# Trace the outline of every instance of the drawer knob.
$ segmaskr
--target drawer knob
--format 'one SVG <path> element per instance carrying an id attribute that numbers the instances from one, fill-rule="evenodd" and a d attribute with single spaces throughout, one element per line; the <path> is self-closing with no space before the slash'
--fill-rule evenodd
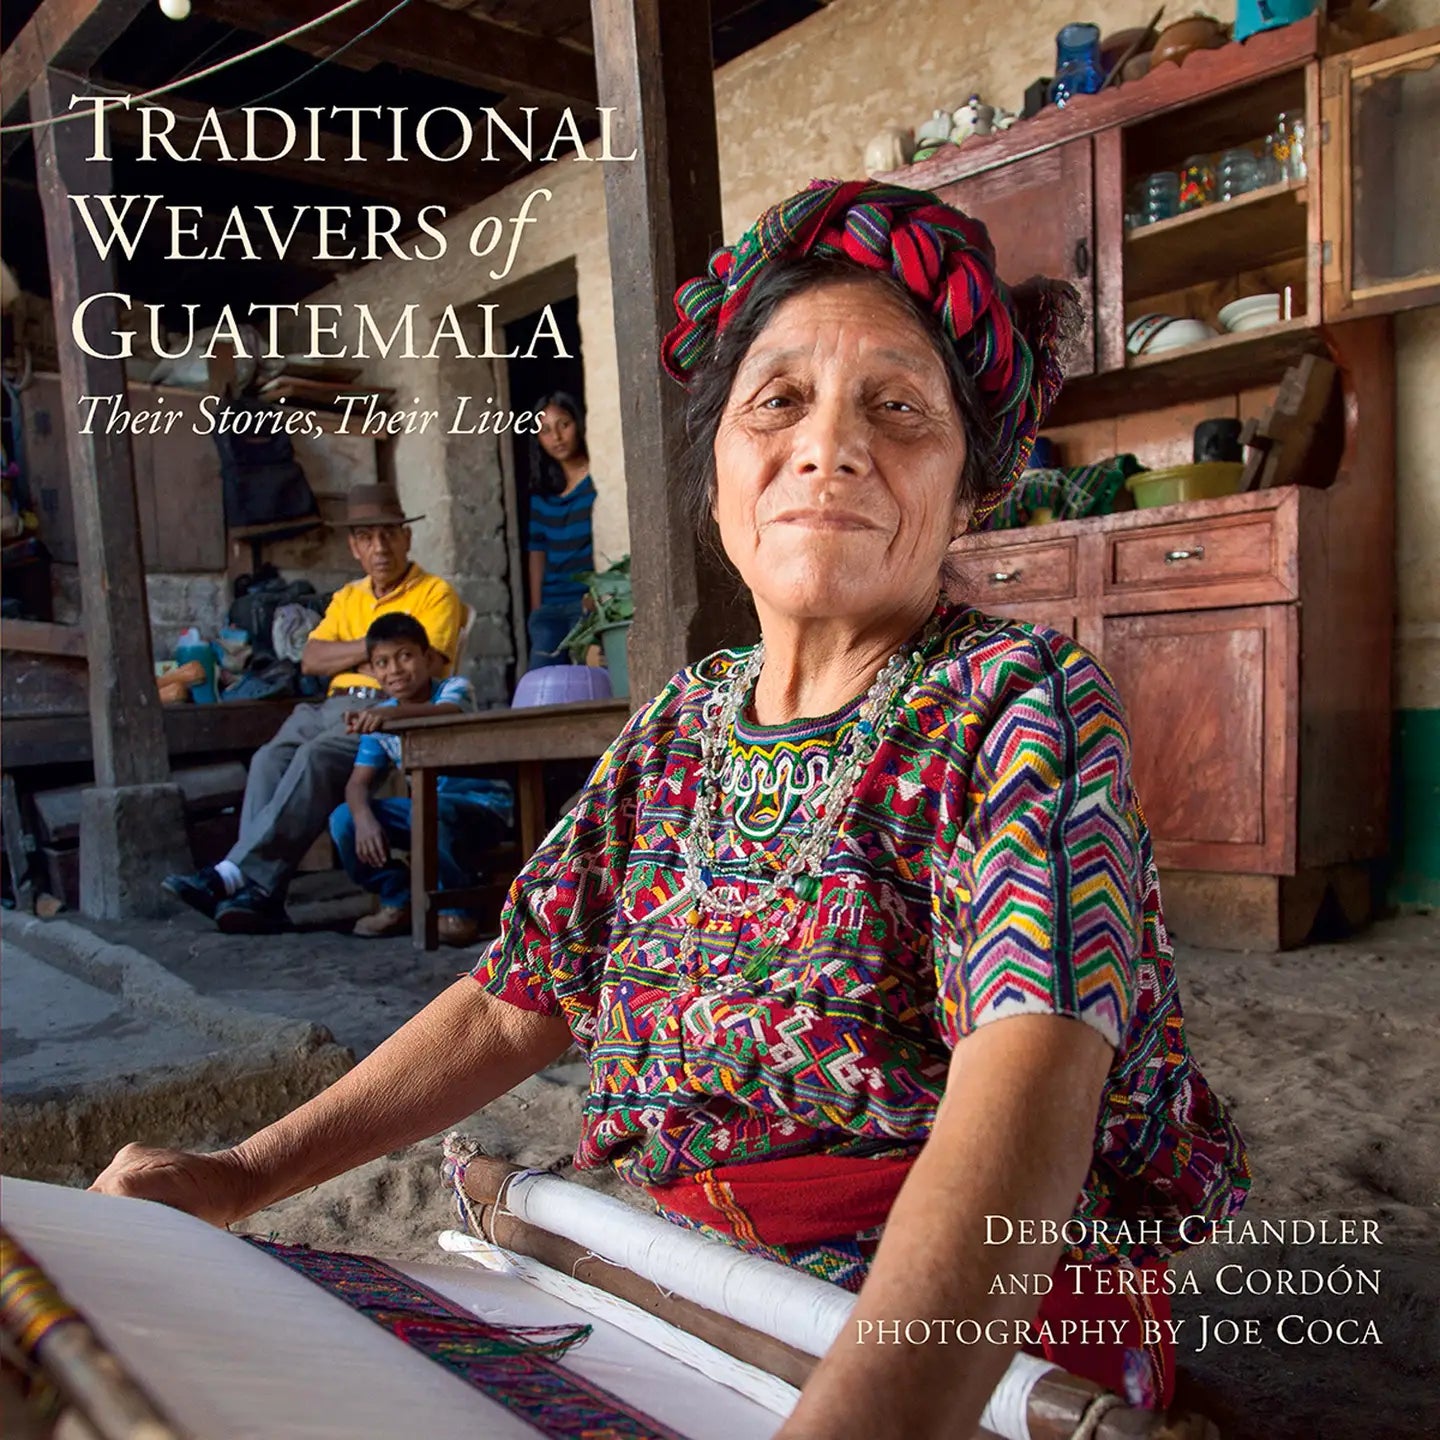
<path id="1" fill-rule="evenodd" d="M 1019 580 L 1022 575 L 1022 570 L 998 571 L 992 572 L 989 578 L 990 583 L 996 585 L 1003 585 L 1013 583 Z"/>
<path id="2" fill-rule="evenodd" d="M 1165 556 L 1165 563 L 1169 564 L 1193 560 L 1199 560 L 1203 559 L 1205 552 L 1203 545 L 1196 545 L 1192 548 L 1186 549 L 1178 549 L 1167 552 Z"/>

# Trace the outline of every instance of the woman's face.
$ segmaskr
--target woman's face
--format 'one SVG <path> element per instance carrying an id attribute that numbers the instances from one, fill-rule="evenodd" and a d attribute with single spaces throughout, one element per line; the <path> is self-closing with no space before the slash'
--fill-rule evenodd
<path id="1" fill-rule="evenodd" d="M 565 409 L 551 404 L 542 412 L 539 443 L 548 455 L 561 464 L 577 454 L 578 430 L 574 419 Z"/>
<path id="2" fill-rule="evenodd" d="M 716 484 L 714 511 L 724 547 L 761 608 L 792 618 L 847 618 L 859 622 L 927 604 L 934 594 L 946 551 L 968 518 L 968 506 L 955 502 L 967 447 L 943 363 L 914 319 L 877 284 L 843 281 L 807 291 L 783 303 L 752 345 L 736 376 L 715 440 Z"/>

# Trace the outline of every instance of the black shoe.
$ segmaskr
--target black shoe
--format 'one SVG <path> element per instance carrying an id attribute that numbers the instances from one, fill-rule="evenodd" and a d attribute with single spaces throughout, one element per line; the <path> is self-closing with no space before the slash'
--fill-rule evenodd
<path id="1" fill-rule="evenodd" d="M 219 906 L 228 898 L 225 884 L 214 867 L 206 867 L 191 874 L 171 874 L 163 880 L 162 887 L 165 891 L 208 918 L 213 919 Z"/>
<path id="2" fill-rule="evenodd" d="M 286 925 L 286 915 L 282 899 L 253 885 L 245 885 L 233 896 L 223 901 L 216 909 L 214 918 L 219 931 L 228 934 L 271 934 L 281 930 Z"/>

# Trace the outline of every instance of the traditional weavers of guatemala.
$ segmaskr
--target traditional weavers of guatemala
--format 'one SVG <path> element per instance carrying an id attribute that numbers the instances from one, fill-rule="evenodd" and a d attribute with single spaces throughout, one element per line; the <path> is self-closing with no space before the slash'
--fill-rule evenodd
<path id="1" fill-rule="evenodd" d="M 902 1390 L 935 1436 L 956 1404 L 968 1430 L 1016 1346 L 1109 1392 L 1104 1403 L 1165 1408 L 1176 1383 L 1163 1280 L 1187 1218 L 1224 1219 L 1241 1207 L 1250 1179 L 1241 1138 L 1188 1052 L 1148 827 L 1132 789 L 1126 721 L 1110 678 L 1068 635 L 983 614 L 947 595 L 946 555 L 958 534 L 983 523 L 1023 473 L 1059 382 L 1076 301 L 1066 285 L 1004 286 L 984 227 L 930 195 L 866 182 L 816 184 L 780 204 L 681 291 L 663 361 L 689 388 L 689 492 L 697 517 L 711 517 L 755 604 L 763 640 L 689 665 L 631 718 L 577 800 L 511 886 L 497 936 L 473 971 L 334 1087 L 229 1157 L 121 1155 L 98 1186 L 117 1195 L 166 1200 L 167 1175 L 191 1176 L 209 1217 L 235 1218 L 470 1113 L 576 1044 L 590 1067 L 575 1163 L 611 1167 L 656 1204 L 657 1254 L 702 1241 L 722 1294 L 689 1298 L 734 1319 L 724 1287 L 751 1260 L 774 1286 L 821 1287 L 834 1314 L 853 1291 L 860 1325 L 868 1303 L 1026 1326 L 967 1366 L 919 1346 L 876 1357 L 833 1326 L 779 1339 L 823 1361 L 797 1401 L 786 1439 L 829 1432 Z M 1074 1223 L 1080 1239 L 983 1254 L 987 1212 Z M 568 1240 L 609 1258 L 611 1213 Z M 1015 1292 L 1003 1280 L 1029 1271 L 1051 1287 Z M 540 1205 L 541 1187 L 514 1180 L 517 1206 Z M 1100 1410 L 1053 1434 L 1095 1434 Z M 708 1434 L 704 1415 L 658 1421 Z M 1097 1287 L 1095 1266 L 1138 1281 Z M 513 1220 L 504 1196 L 493 1196 L 492 1220 Z"/>

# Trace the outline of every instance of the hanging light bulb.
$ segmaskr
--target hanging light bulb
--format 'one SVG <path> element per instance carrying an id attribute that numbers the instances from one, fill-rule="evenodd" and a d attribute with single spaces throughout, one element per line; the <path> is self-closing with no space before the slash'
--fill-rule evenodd
<path id="1" fill-rule="evenodd" d="M 184 20 L 191 13 L 191 0 L 158 0 L 160 10 L 166 17 L 176 21 Z"/>

